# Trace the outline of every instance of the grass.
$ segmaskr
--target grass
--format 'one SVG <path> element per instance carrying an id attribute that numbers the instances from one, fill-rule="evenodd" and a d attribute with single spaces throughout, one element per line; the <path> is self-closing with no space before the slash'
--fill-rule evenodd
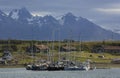
<path id="1" fill-rule="evenodd" d="M 119 64 L 115 65 L 117 64 L 111 64 L 111 60 L 115 58 L 120 58 L 120 56 L 110 55 L 112 54 L 106 53 L 101 53 L 103 54 L 96 53 L 92 53 L 84 51 L 80 52 L 61 52 L 60 54 L 61 58 L 65 57 L 69 59 L 70 60 L 83 62 L 87 60 L 88 59 L 90 59 L 93 64 L 95 63 L 97 66 L 98 67 L 107 67 L 105 66 L 110 67 L 120 67 L 120 66 Z M 0 65 L 0 67 L 5 67 L 3 68 L 8 67 L 12 68 L 17 67 L 17 68 L 19 67 L 23 67 L 23 65 L 27 63 L 27 64 L 30 63 L 34 62 L 36 60 L 47 59 L 47 54 L 43 53 L 37 53 L 35 57 L 29 55 L 25 53 L 19 53 L 16 52 L 12 53 L 12 54 L 14 58 L 11 63 L 13 65 L 7 66 L 9 65 L 4 66 Z M 58 52 L 56 51 L 55 53 L 55 50 L 52 59 L 53 57 L 54 61 L 57 61 L 59 56 L 58 57 Z M 104 58 L 99 58 L 99 56 L 102 56 L 100 55 L 104 55 Z M 15 64 L 15 61 L 17 61 L 17 64 Z M 90 56 L 91 54 L 92 56 L 92 57 Z"/>
<path id="2" fill-rule="evenodd" d="M 66 57 L 68 59 L 80 61 L 82 62 L 88 59 L 89 59 L 93 62 L 102 63 L 110 63 L 112 59 L 116 58 L 120 58 L 120 56 L 117 56 L 106 53 L 99 53 L 101 54 L 97 53 L 92 53 L 86 52 L 82 51 L 84 52 L 66 52 L 68 53 L 62 52 L 60 54 L 61 58 Z M 15 58 L 19 61 L 20 65 L 22 63 L 27 63 L 31 62 L 32 59 L 33 61 L 33 57 L 26 54 L 21 54 L 15 53 L 13 54 Z M 36 58 L 37 60 L 42 59 L 47 59 L 47 54 L 43 53 L 39 53 L 35 55 L 37 56 L 34 57 L 34 61 Z M 54 58 L 54 60 L 58 60 L 58 56 L 59 58 L 58 53 L 59 52 L 54 52 L 52 58 Z M 100 58 L 99 56 L 101 56 L 104 55 L 104 58 Z M 91 55 L 93 56 L 90 56 Z"/>
<path id="3" fill-rule="evenodd" d="M 95 42 L 97 41 L 91 42 L 83 42 L 80 44 L 80 42 L 76 42 L 78 41 L 74 42 L 69 43 L 71 44 L 69 45 L 74 46 L 78 49 L 78 51 L 74 52 L 61 52 L 60 54 L 61 58 L 65 57 L 71 60 L 74 60 L 82 62 L 87 61 L 85 60 L 90 59 L 91 61 L 96 63 L 97 64 L 110 64 L 111 60 L 115 58 L 120 58 L 120 55 L 114 55 L 107 53 L 91 53 L 87 51 L 90 51 L 93 45 L 103 45 L 103 41 L 101 41 Z M 27 63 L 30 63 L 34 61 L 34 60 L 47 59 L 47 54 L 43 53 L 37 53 L 35 57 L 33 57 L 25 53 L 26 47 L 30 46 L 30 45 L 32 41 L 28 41 L 22 40 L 24 41 L 20 40 L 21 41 L 17 40 L 13 40 L 12 42 L 11 40 L 11 45 L 13 45 L 18 49 L 13 52 L 12 53 L 12 54 L 14 58 L 12 61 L 12 63 L 15 63 L 15 61 L 19 61 L 18 62 L 19 65 Z M 58 59 L 58 51 L 57 51 L 59 47 L 59 42 L 57 41 L 55 42 L 54 43 L 54 49 L 56 50 L 52 51 L 49 52 L 54 53 L 53 57 L 52 57 L 56 62 Z M 37 41 L 35 42 L 34 40 L 34 44 L 44 44 L 50 47 L 50 51 L 52 48 L 53 42 L 51 41 Z M 2 53 L 1 53 L 4 46 L 8 46 L 7 40 L 0 40 L 1 44 L 0 45 L 0 56 L 2 56 Z M 110 41 L 105 41 L 104 44 L 107 45 L 119 45 L 120 43 L 120 41 L 114 41 L 116 42 Z M 67 45 L 67 42 L 61 41 L 60 44 L 61 46 L 66 45 Z M 80 51 L 80 46 L 81 44 L 82 46 L 82 50 L 85 50 L 80 52 L 79 49 Z M 99 56 L 103 56 L 104 54 L 104 58 L 99 58 Z M 114 66 L 117 66 L 115 65 L 111 64 Z M 15 42 L 17 43 L 12 43 Z"/>

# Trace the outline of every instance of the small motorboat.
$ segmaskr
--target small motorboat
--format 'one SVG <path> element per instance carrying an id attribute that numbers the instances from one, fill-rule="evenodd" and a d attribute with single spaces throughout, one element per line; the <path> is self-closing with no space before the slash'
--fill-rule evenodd
<path id="1" fill-rule="evenodd" d="M 86 70 L 86 71 L 90 70 L 90 64 L 87 60 L 87 62 L 85 62 L 79 65 L 73 64 L 75 65 L 67 65 L 65 68 L 64 66 L 64 70 Z"/>
<path id="2" fill-rule="evenodd" d="M 37 70 L 42 71 L 43 70 L 47 70 L 47 69 L 49 65 L 49 63 L 47 62 L 43 62 L 45 63 L 34 64 L 30 64 L 26 66 L 26 70 Z"/>

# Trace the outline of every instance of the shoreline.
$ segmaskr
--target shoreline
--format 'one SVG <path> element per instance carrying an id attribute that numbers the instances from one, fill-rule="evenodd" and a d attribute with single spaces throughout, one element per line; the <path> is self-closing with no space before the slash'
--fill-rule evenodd
<path id="1" fill-rule="evenodd" d="M 21 64 L 20 66 L 20 64 L 18 65 L 0 65 L 0 68 L 24 68 L 26 66 Z"/>
<path id="2" fill-rule="evenodd" d="M 95 63 L 90 65 L 92 66 L 90 67 L 94 67 L 94 66 L 98 69 L 105 69 L 116 68 L 120 68 L 120 64 L 107 63 Z"/>
<path id="3" fill-rule="evenodd" d="M 120 64 L 107 63 L 93 63 L 92 62 L 91 67 L 96 67 L 96 69 L 103 69 L 116 68 L 120 68 Z M 25 68 L 25 65 L 23 64 L 20 64 L 16 65 L 0 65 L 0 68 Z"/>

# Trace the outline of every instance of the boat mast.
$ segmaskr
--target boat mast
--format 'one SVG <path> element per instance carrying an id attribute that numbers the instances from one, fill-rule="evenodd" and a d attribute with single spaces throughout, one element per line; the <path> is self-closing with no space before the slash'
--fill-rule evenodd
<path id="1" fill-rule="evenodd" d="M 81 54 L 82 48 L 82 43 L 81 34 L 79 32 L 79 41 L 78 39 L 79 43 L 79 50 Z M 80 56 L 81 58 L 81 55 Z"/>
<path id="2" fill-rule="evenodd" d="M 59 52 L 58 56 L 59 54 L 59 60 L 58 58 L 59 62 L 61 57 L 60 56 L 60 29 L 58 33 L 59 39 Z"/>
<path id="3" fill-rule="evenodd" d="M 54 56 L 53 58 L 54 50 L 54 40 L 55 30 L 53 30 L 52 33 L 52 50 L 51 57 L 52 55 L 51 61 L 54 62 Z"/>
<path id="4" fill-rule="evenodd" d="M 8 47 L 7 50 L 10 51 L 11 47 L 11 42 L 9 38 L 8 41 L 8 45 L 7 43 Z"/>
<path id="5" fill-rule="evenodd" d="M 50 61 L 50 52 L 51 51 L 47 50 L 47 61 L 51 62 Z M 47 47 L 49 44 L 49 40 L 48 42 L 49 38 L 47 41 Z"/>
<path id="6" fill-rule="evenodd" d="M 72 30 L 70 30 L 70 34 L 69 38 L 70 36 L 69 43 L 69 58 L 72 62 L 71 54 L 71 50 L 72 38 Z"/>
<path id="7" fill-rule="evenodd" d="M 34 33 L 33 26 L 32 29 L 32 35 L 31 33 L 32 37 L 31 46 L 32 50 L 31 51 L 32 59 L 32 63 L 34 63 L 34 41 L 33 43 L 34 39 L 34 36 L 33 38 L 34 35 L 33 36 Z"/>

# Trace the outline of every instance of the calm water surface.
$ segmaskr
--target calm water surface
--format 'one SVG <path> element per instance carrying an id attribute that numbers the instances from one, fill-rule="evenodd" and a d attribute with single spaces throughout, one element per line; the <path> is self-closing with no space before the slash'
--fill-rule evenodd
<path id="1" fill-rule="evenodd" d="M 120 69 L 99 69 L 87 71 L 31 71 L 27 70 L 24 68 L 0 68 L 0 78 L 120 78 Z"/>

